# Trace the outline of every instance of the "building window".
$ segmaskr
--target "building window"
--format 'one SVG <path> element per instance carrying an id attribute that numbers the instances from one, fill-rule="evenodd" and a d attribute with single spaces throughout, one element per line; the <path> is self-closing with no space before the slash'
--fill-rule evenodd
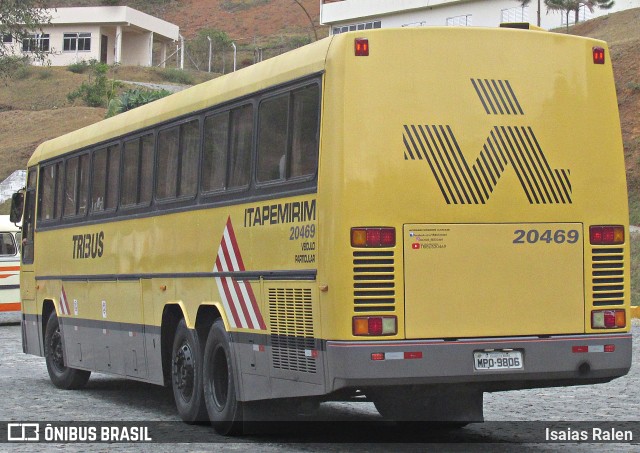
<path id="1" fill-rule="evenodd" d="M 377 29 L 381 28 L 381 21 L 373 21 L 369 22 L 340 26 L 332 28 L 332 35 L 353 31 L 360 30 Z"/>
<path id="2" fill-rule="evenodd" d="M 13 39 L 11 34 L 3 34 L 2 37 L 2 43 L 8 44 L 6 43 L 12 43 Z"/>
<path id="3" fill-rule="evenodd" d="M 91 51 L 91 33 L 64 33 L 63 38 L 63 51 Z"/>
<path id="4" fill-rule="evenodd" d="M 22 42 L 22 52 L 34 52 L 38 51 L 47 52 L 50 50 L 49 34 L 35 34 L 25 38 Z"/>
<path id="5" fill-rule="evenodd" d="M 472 26 L 472 16 L 473 15 L 469 14 L 467 15 L 463 15 L 451 17 L 446 19 L 446 26 Z"/>

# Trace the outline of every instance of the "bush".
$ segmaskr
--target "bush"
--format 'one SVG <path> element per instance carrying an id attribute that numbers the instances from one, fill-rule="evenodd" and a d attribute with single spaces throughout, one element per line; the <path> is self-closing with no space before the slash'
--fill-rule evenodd
<path id="1" fill-rule="evenodd" d="M 68 65 L 67 69 L 71 72 L 78 74 L 82 74 L 86 72 L 90 67 L 89 62 L 88 64 L 85 60 L 79 62 Z"/>
<path id="2" fill-rule="evenodd" d="M 192 75 L 182 70 L 178 69 L 166 69 L 161 71 L 160 72 L 160 76 L 165 80 L 174 83 L 189 85 L 194 84 L 194 79 Z"/>
<path id="3" fill-rule="evenodd" d="M 108 111 L 106 116 L 109 117 L 122 113 L 140 106 L 167 96 L 171 94 L 168 90 L 151 90 L 131 89 L 124 92 L 117 98 L 112 99 L 109 103 Z"/>
<path id="4" fill-rule="evenodd" d="M 78 98 L 82 99 L 88 106 L 95 107 L 107 107 L 111 99 L 114 97 L 116 88 L 120 87 L 121 83 L 114 80 L 108 80 L 106 74 L 109 68 L 106 64 L 97 62 L 96 60 L 90 60 L 89 65 L 91 72 L 88 81 L 82 83 L 78 89 L 68 94 L 67 97 L 70 102 L 74 102 Z"/>

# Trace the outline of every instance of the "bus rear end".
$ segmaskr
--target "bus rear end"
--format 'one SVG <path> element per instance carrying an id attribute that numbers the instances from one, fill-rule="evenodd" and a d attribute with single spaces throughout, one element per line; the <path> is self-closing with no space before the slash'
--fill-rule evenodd
<path id="1" fill-rule="evenodd" d="M 332 389 L 362 388 L 385 416 L 471 421 L 482 418 L 482 392 L 489 391 L 601 382 L 626 374 L 631 364 L 628 217 L 624 160 L 610 55 L 604 42 L 532 30 L 426 28 L 407 30 L 381 30 L 336 36 L 329 52 L 325 83 L 325 94 L 319 194 L 324 240 L 335 244 L 320 263 L 318 278 L 329 286 L 322 314 Z"/>

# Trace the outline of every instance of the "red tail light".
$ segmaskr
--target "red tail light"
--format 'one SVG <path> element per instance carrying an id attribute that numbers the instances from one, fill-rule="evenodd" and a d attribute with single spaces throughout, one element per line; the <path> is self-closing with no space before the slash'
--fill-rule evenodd
<path id="1" fill-rule="evenodd" d="M 395 247 L 396 241 L 395 228 L 389 227 L 358 227 L 351 229 L 351 243 L 352 247 Z"/>
<path id="2" fill-rule="evenodd" d="M 596 64 L 604 64 L 605 62 L 605 52 L 604 48 L 600 47 L 593 47 L 593 63 Z"/>
<path id="3" fill-rule="evenodd" d="M 369 54 L 369 46 L 368 39 L 366 38 L 356 38 L 355 41 L 355 56 L 368 56 Z"/>
<path id="4" fill-rule="evenodd" d="M 589 230 L 590 234 L 590 243 L 593 245 L 616 245 L 623 244 L 625 241 L 624 227 L 620 225 L 615 225 L 613 226 L 591 226 Z"/>

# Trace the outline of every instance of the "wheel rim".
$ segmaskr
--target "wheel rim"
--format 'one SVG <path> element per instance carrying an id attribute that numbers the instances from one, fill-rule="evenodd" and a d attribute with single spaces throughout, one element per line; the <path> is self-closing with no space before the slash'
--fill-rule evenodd
<path id="1" fill-rule="evenodd" d="M 186 401 L 190 400 L 193 394 L 194 382 L 194 364 L 192 351 L 188 343 L 184 343 L 177 351 L 174 361 L 173 373 L 175 386 L 179 391 L 180 396 Z"/>
<path id="2" fill-rule="evenodd" d="M 229 377 L 227 359 L 224 347 L 218 346 L 215 351 L 212 363 L 212 375 L 213 393 L 214 401 L 219 410 L 222 410 L 226 406 L 228 397 Z"/>
<path id="3" fill-rule="evenodd" d="M 61 373 L 65 371 L 64 358 L 62 344 L 62 340 L 59 326 L 54 332 L 51 337 L 49 343 L 49 348 L 51 356 L 51 363 L 54 368 L 56 372 Z"/>

